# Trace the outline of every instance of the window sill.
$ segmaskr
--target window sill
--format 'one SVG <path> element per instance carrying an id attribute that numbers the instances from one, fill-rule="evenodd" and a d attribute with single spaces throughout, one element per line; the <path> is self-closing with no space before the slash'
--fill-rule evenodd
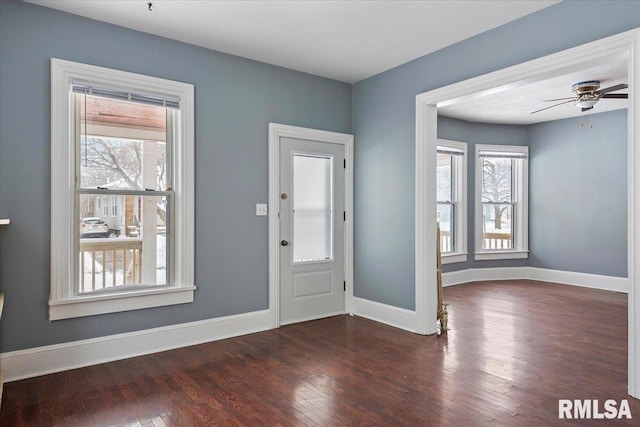
<path id="1" fill-rule="evenodd" d="M 50 321 L 110 313 L 187 303 L 194 302 L 195 285 L 179 287 L 123 292 L 77 297 L 62 301 L 49 301 L 49 317 Z"/>
<path id="2" fill-rule="evenodd" d="M 446 264 L 451 264 L 455 263 L 466 262 L 467 260 L 467 255 L 469 255 L 465 252 L 460 252 L 462 253 L 456 253 L 442 254 L 441 260 L 443 265 Z"/>
<path id="3" fill-rule="evenodd" d="M 515 259 L 528 259 L 528 251 L 486 251 L 484 252 L 478 252 L 474 253 L 474 260 L 478 261 L 487 260 L 492 260 Z"/>

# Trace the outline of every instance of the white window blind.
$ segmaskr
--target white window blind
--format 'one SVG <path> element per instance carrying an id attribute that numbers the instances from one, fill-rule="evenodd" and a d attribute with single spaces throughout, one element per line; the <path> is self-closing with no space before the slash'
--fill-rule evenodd
<path id="1" fill-rule="evenodd" d="M 527 158 L 527 153 L 507 152 L 481 151 L 479 150 L 478 157 L 483 158 L 494 158 L 517 159 L 522 159 Z"/>
<path id="2" fill-rule="evenodd" d="M 459 151 L 451 148 L 442 147 L 438 147 L 437 149 L 437 153 L 439 154 L 457 156 L 464 156 L 465 153 L 463 151 Z"/>
<path id="3" fill-rule="evenodd" d="M 180 109 L 180 99 L 175 97 L 152 94 L 130 92 L 115 88 L 98 87 L 86 83 L 78 82 L 72 82 L 72 92 L 82 94 L 102 97 L 117 100 L 133 102 L 143 104 L 157 106 L 174 109 Z"/>

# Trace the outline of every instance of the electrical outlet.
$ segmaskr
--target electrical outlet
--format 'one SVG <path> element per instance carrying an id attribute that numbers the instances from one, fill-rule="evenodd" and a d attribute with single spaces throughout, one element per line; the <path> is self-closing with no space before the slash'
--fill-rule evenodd
<path id="1" fill-rule="evenodd" d="M 267 206 L 267 204 L 256 204 L 256 216 L 267 216 L 268 211 Z"/>

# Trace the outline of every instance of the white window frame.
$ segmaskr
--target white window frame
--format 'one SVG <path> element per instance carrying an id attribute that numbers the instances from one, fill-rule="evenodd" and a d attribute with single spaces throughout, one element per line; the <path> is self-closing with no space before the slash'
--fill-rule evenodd
<path id="1" fill-rule="evenodd" d="M 528 258 L 528 146 L 494 145 L 477 144 L 475 148 L 475 246 L 474 260 L 523 259 Z M 483 161 L 479 154 L 486 151 L 523 156 L 522 162 L 516 162 L 513 176 L 516 182 L 512 184 L 514 189 L 513 202 L 515 202 L 513 236 L 513 249 L 482 249 L 483 235 L 482 183 Z"/>
<path id="2" fill-rule="evenodd" d="M 453 225 L 454 245 L 454 252 L 442 253 L 442 264 L 449 264 L 453 263 L 466 262 L 468 254 L 467 249 L 467 243 L 468 239 L 467 232 L 467 143 L 463 142 L 443 139 L 437 139 L 437 147 L 462 152 L 462 156 L 454 156 L 454 160 L 457 164 L 454 168 L 455 176 L 452 175 L 454 186 L 452 189 L 455 206 L 455 220 Z"/>
<path id="3" fill-rule="evenodd" d="M 51 63 L 51 265 L 49 311 L 49 320 L 55 320 L 193 302 L 195 289 L 194 264 L 194 85 L 106 68 L 52 58 Z M 175 209 L 173 227 L 175 234 L 173 245 L 173 260 L 174 282 L 168 285 L 151 289 L 135 289 L 92 295 L 79 295 L 74 288 L 74 269 L 76 227 L 75 214 L 75 149 L 72 143 L 74 120 L 71 87 L 73 81 L 85 81 L 106 87 L 115 87 L 137 93 L 160 94 L 180 100 L 180 112 L 176 130 L 177 140 L 173 149 Z"/>

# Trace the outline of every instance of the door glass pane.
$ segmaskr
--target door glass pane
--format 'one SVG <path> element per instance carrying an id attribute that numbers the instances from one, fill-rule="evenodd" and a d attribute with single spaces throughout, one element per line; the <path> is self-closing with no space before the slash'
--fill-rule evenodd
<path id="1" fill-rule="evenodd" d="M 483 203 L 483 249 L 513 249 L 513 204 L 499 204 Z"/>
<path id="2" fill-rule="evenodd" d="M 293 262 L 306 262 L 332 259 L 333 213 L 333 204 L 332 183 L 333 158 L 328 158 L 294 154 L 293 159 Z"/>
<path id="3" fill-rule="evenodd" d="M 139 196 L 120 194 L 115 195 L 95 194 L 79 194 L 80 221 L 78 227 L 78 265 L 79 277 L 78 294 L 121 288 L 133 285 L 167 285 L 169 281 L 167 261 L 170 247 L 168 226 L 170 209 L 167 196 Z M 101 205 L 108 208 L 108 215 L 104 215 Z M 115 205 L 118 215 L 111 215 Z"/>

